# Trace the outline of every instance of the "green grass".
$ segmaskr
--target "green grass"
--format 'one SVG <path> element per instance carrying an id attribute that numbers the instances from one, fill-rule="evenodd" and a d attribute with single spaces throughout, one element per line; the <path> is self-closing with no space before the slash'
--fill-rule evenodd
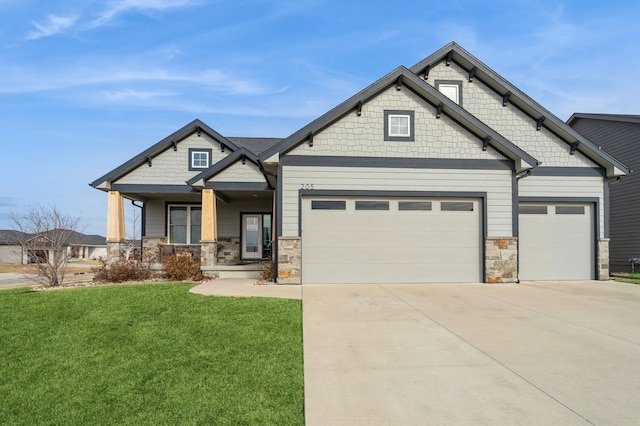
<path id="1" fill-rule="evenodd" d="M 218 425 L 267 424 L 292 425 L 303 424 L 303 377 L 301 301 L 255 298 L 244 299 L 205 297 L 188 293 L 189 284 L 141 284 L 43 292 L 33 292 L 28 289 L 9 290 L 0 293 L 0 424 L 150 424 L 214 424 Z"/>

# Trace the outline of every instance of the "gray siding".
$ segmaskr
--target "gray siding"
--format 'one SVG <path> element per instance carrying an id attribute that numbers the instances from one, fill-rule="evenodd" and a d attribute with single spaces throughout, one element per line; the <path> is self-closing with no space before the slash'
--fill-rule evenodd
<path id="1" fill-rule="evenodd" d="M 609 186 L 610 200 L 610 272 L 627 272 L 631 270 L 629 259 L 633 257 L 640 257 L 640 124 L 636 123 L 578 118 L 571 126 L 595 143 L 603 147 L 605 151 L 612 155 L 636 172 L 626 176 L 618 183 Z"/>
<path id="2" fill-rule="evenodd" d="M 11 245 L 0 245 L 0 264 L 22 264 L 26 263 L 26 256 L 22 260 L 22 248 L 18 245 L 15 246 Z"/>

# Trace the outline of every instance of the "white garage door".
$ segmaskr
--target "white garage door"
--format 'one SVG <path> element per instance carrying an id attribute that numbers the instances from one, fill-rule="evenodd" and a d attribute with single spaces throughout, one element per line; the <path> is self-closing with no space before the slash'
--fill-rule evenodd
<path id="1" fill-rule="evenodd" d="M 519 208 L 519 280 L 571 280 L 594 279 L 594 234 L 593 209 L 592 204 L 576 204 L 520 203 Z"/>
<path id="2" fill-rule="evenodd" d="M 321 197 L 307 197 L 303 199 L 302 214 L 302 283 L 394 283 L 481 282 L 481 202 L 476 199 L 416 199 Z"/>

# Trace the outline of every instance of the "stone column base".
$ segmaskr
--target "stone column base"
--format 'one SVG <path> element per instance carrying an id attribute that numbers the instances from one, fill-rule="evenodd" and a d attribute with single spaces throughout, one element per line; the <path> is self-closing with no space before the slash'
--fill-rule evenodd
<path id="1" fill-rule="evenodd" d="M 518 247 L 517 245 L 518 239 L 513 237 L 507 237 L 503 238 L 487 238 L 485 241 L 485 283 L 518 283 Z"/>
<path id="2" fill-rule="evenodd" d="M 201 247 L 201 266 L 203 269 L 209 267 L 217 265 L 217 259 L 218 243 L 215 241 L 200 241 Z"/>
<path id="3" fill-rule="evenodd" d="M 106 260 L 108 265 L 116 262 L 123 258 L 127 247 L 126 241 L 107 241 L 107 256 Z"/>
<path id="4" fill-rule="evenodd" d="M 278 261 L 277 282 L 281 284 L 301 284 L 301 250 L 300 237 L 278 237 Z"/>
<path id="5" fill-rule="evenodd" d="M 598 242 L 598 260 L 597 258 L 598 275 L 597 279 L 605 281 L 610 279 L 609 249 L 610 239 L 606 238 L 604 239 L 599 239 Z"/>

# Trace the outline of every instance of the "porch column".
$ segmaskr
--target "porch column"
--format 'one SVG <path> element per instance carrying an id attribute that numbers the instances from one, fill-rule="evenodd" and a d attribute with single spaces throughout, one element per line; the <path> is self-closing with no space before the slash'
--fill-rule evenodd
<path id="1" fill-rule="evenodd" d="M 107 263 L 112 263 L 120 259 L 125 248 L 125 234 L 124 207 L 122 194 L 118 191 L 108 191 L 108 206 L 107 229 L 106 242 L 107 240 Z"/>
<path id="2" fill-rule="evenodd" d="M 214 189 L 202 189 L 202 212 L 201 235 L 201 265 L 202 269 L 208 269 L 207 267 L 215 266 L 217 262 L 217 214 L 216 195 Z"/>

